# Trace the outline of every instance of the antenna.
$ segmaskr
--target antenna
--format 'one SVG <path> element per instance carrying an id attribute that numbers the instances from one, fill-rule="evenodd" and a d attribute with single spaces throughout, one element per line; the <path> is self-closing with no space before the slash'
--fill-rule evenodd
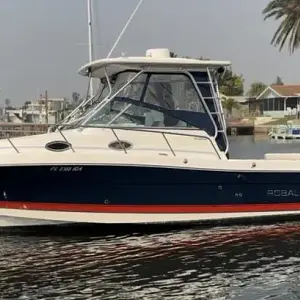
<path id="1" fill-rule="evenodd" d="M 122 30 L 114 44 L 107 56 L 107 58 L 109 58 L 116 47 L 122 36 L 126 30 L 131 21 L 139 8 L 143 1 L 144 0 L 140 0 L 139 3 L 138 3 L 130 17 Z"/>
<path id="2" fill-rule="evenodd" d="M 88 36 L 89 56 L 89 62 L 93 62 L 93 49 L 94 45 L 92 41 L 93 37 L 92 32 L 92 0 L 87 0 L 87 4 L 88 24 Z M 118 37 L 110 51 L 107 56 L 107 58 L 109 58 L 116 47 L 122 36 L 126 30 L 143 1 L 144 0 L 140 0 L 134 10 L 124 27 Z M 93 83 L 93 78 L 91 77 L 90 76 L 89 83 L 90 98 L 92 98 L 93 94 L 94 94 Z M 74 111 L 76 111 L 77 107 L 76 109 L 72 111 L 69 115 L 62 120 L 62 124 L 66 119 L 67 121 L 69 117 L 73 115 Z M 85 45 L 81 43 L 77 45 Z M 85 104 L 81 106 L 84 108 Z M 121 55 L 125 55 L 125 52 L 124 54 Z"/>
<path id="3" fill-rule="evenodd" d="M 93 60 L 93 46 L 92 37 L 93 39 L 92 32 L 92 0 L 87 0 L 87 4 L 88 22 L 88 37 L 89 55 L 89 62 L 92 62 Z M 91 77 L 90 88 L 90 96 L 92 96 L 94 95 L 93 84 L 93 80 Z"/>

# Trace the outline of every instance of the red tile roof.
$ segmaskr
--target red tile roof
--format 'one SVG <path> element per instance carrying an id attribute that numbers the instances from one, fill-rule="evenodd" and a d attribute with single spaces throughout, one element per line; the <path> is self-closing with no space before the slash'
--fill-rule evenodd
<path id="1" fill-rule="evenodd" d="M 279 94 L 279 95 L 288 97 L 289 96 L 300 96 L 300 85 L 271 85 L 270 87 Z"/>

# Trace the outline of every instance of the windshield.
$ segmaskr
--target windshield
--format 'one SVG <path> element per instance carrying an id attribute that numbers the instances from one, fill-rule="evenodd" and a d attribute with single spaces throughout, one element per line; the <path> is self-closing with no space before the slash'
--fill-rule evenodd
<path id="1" fill-rule="evenodd" d="M 86 104 L 82 103 L 75 110 L 77 111 L 66 121 L 64 121 L 64 126 L 72 125 L 70 126 L 74 127 L 72 126 L 77 123 L 81 120 L 85 118 L 90 112 L 94 110 L 97 105 L 106 97 L 107 97 L 109 93 L 109 89 L 107 84 L 104 84 L 100 85 L 99 89 L 95 96 L 91 98 L 85 100 Z"/>
<path id="2" fill-rule="evenodd" d="M 98 110 L 90 114 L 86 113 L 87 117 L 81 121 L 78 125 L 93 126 L 135 126 L 158 127 L 191 127 L 184 121 L 174 116 L 174 111 L 182 111 L 205 112 L 196 89 L 191 80 L 186 74 L 177 74 L 143 73 L 136 78 L 113 98 Z M 134 72 L 122 72 L 117 77 L 112 89 L 112 96 L 120 89 L 131 79 L 138 73 Z"/>

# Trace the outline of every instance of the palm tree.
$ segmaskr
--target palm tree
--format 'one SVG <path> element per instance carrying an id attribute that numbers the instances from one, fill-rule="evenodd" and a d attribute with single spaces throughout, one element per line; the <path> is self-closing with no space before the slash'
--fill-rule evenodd
<path id="1" fill-rule="evenodd" d="M 279 46 L 279 50 L 281 51 L 284 45 L 287 44 L 290 53 L 293 53 L 299 47 L 300 43 L 300 0 L 272 0 L 264 9 L 262 13 L 264 16 L 264 21 L 270 18 L 274 18 L 276 20 L 282 20 L 271 41 L 274 46 Z"/>
<path id="2" fill-rule="evenodd" d="M 272 84 L 277 85 L 284 85 L 283 81 L 282 81 L 281 77 L 277 76 L 276 79 L 276 81 Z"/>
<path id="3" fill-rule="evenodd" d="M 222 101 L 222 106 L 226 109 L 227 113 L 227 117 L 229 117 L 232 113 L 232 111 L 234 108 L 239 109 L 239 107 L 240 107 L 238 102 L 234 99 L 229 97 L 230 98 L 223 98 Z"/>

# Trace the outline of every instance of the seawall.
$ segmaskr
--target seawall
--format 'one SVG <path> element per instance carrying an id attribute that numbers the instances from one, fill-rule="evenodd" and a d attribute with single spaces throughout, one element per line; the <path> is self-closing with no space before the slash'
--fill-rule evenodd
<path id="1" fill-rule="evenodd" d="M 227 127 L 227 135 L 253 135 L 258 134 L 267 135 L 270 130 L 272 127 L 272 125 L 263 125 L 245 124 L 228 124 Z"/>

